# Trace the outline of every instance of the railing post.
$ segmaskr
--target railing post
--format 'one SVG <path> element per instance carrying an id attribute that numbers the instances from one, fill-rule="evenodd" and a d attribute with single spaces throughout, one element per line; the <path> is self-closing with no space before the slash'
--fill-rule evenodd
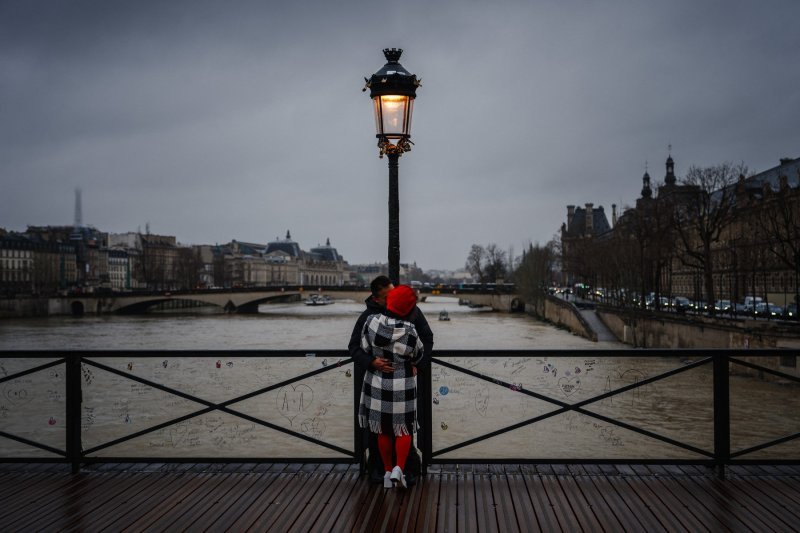
<path id="1" fill-rule="evenodd" d="M 429 362 L 421 368 L 418 374 L 418 418 L 420 426 L 420 431 L 418 434 L 418 442 L 422 455 L 422 473 L 427 475 L 427 466 L 431 463 L 432 447 L 432 414 L 431 410 L 432 404 L 432 385 L 431 372 L 433 362 Z"/>
<path id="2" fill-rule="evenodd" d="M 81 356 L 69 353 L 66 357 L 66 447 L 67 459 L 71 464 L 71 470 L 73 474 L 79 473 L 82 452 L 81 433 L 82 388 L 81 377 Z"/>
<path id="3" fill-rule="evenodd" d="M 360 473 L 363 474 L 367 472 L 367 464 L 365 458 L 365 444 L 364 431 L 359 425 L 358 415 L 360 402 L 361 391 L 365 373 L 365 369 L 354 361 L 353 366 L 353 373 L 354 381 L 353 385 L 354 393 L 354 402 L 353 425 L 354 429 L 353 442 L 355 459 L 359 462 Z"/>
<path id="4" fill-rule="evenodd" d="M 716 352 L 713 356 L 713 385 L 714 407 L 714 458 L 718 479 L 725 479 L 725 468 L 730 459 L 730 414 L 729 365 L 729 355 Z"/>

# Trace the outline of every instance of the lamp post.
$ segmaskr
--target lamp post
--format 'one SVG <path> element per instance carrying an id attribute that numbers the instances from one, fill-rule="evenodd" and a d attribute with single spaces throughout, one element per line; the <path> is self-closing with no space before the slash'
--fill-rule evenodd
<path id="1" fill-rule="evenodd" d="M 379 152 L 379 157 L 387 156 L 389 168 L 389 237 L 388 252 L 389 278 L 395 284 L 399 284 L 399 206 L 398 161 L 400 156 L 411 149 L 410 130 L 413 104 L 420 81 L 416 76 L 409 73 L 398 61 L 402 53 L 402 49 L 383 49 L 387 63 L 366 81 L 363 91 L 370 90 L 370 96 L 373 101 Z"/>

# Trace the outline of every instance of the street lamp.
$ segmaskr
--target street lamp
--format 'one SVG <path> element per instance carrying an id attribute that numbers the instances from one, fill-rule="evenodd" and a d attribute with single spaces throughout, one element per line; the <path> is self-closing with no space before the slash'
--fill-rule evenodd
<path id="1" fill-rule="evenodd" d="M 399 284 L 399 213 L 398 160 L 400 156 L 411 149 L 410 130 L 413 104 L 420 81 L 416 76 L 409 73 L 398 62 L 403 49 L 383 49 L 387 63 L 369 79 L 365 78 L 366 84 L 362 91 L 370 90 L 370 96 L 373 101 L 379 152 L 379 157 L 387 156 L 389 168 L 389 241 L 388 250 L 389 278 L 395 284 Z"/>

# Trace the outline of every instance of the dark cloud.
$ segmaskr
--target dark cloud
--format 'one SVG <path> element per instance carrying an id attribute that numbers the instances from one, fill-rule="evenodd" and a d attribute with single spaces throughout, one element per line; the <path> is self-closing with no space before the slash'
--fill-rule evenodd
<path id="1" fill-rule="evenodd" d="M 800 14 L 796 2 L 673 2 L 657 6 L 631 2 L 407 2 L 386 6 L 373 2 L 117 2 L 56 1 L 0 3 L 0 226 L 21 230 L 28 224 L 63 224 L 72 221 L 73 188 L 83 187 L 84 221 L 110 231 L 132 231 L 149 221 L 152 231 L 173 234 L 186 243 L 269 240 L 290 230 L 306 249 L 328 238 L 354 263 L 386 260 L 387 162 L 377 159 L 369 98 L 360 91 L 363 78 L 383 66 L 382 47 L 404 47 L 403 65 L 423 78 L 414 118 L 414 150 L 401 158 L 401 258 L 428 268 L 461 266 L 472 243 L 494 242 L 520 250 L 526 241 L 547 241 L 561 225 L 567 204 L 624 205 L 635 201 L 646 160 L 655 180 L 660 179 L 670 142 L 680 175 L 690 166 L 744 160 L 754 171 L 773 167 L 781 156 L 800 157 L 800 136 L 793 119 L 800 110 L 800 74 L 795 67 L 800 36 L 788 23 Z"/>

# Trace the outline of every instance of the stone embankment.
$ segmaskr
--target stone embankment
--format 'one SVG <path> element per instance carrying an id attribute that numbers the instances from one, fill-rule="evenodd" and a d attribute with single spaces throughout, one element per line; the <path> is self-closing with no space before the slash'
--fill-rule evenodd
<path id="1" fill-rule="evenodd" d="M 800 349 L 800 324 L 778 321 L 746 319 L 716 318 L 701 316 L 675 314 L 597 306 L 590 302 L 570 302 L 550 295 L 535 303 L 526 303 L 526 310 L 536 317 L 568 329 L 575 334 L 597 342 L 619 342 L 642 348 L 678 349 L 705 348 L 734 349 L 770 349 L 781 348 Z"/>

